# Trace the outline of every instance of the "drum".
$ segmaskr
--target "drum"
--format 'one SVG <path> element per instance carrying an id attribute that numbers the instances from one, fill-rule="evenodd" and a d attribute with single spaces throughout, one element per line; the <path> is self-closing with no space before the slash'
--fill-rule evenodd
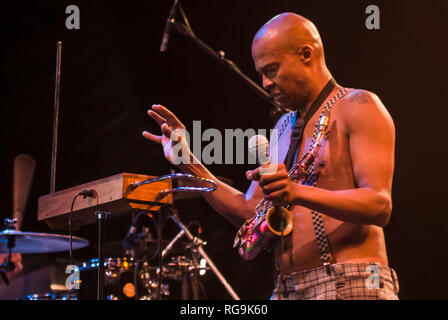
<path id="1" fill-rule="evenodd" d="M 193 264 L 192 260 L 184 256 L 176 256 L 171 258 L 171 262 L 167 264 L 163 267 L 163 277 L 173 280 L 180 281 L 187 277 L 193 268 Z"/>
<path id="2" fill-rule="evenodd" d="M 139 282 L 144 289 L 144 293 L 140 296 L 140 300 L 153 300 L 158 299 L 159 281 L 160 268 L 151 266 L 147 262 L 143 262 L 138 274 L 140 282 Z M 162 274 L 162 282 L 160 286 L 160 293 L 162 300 L 170 296 L 170 285 L 165 283 L 164 274 Z"/>
<path id="3" fill-rule="evenodd" d="M 107 300 L 134 300 L 138 299 L 145 300 L 151 300 L 156 299 L 159 286 L 158 277 L 158 272 L 159 268 L 149 266 L 147 262 L 135 262 L 132 258 L 124 257 L 116 257 L 114 258 L 106 258 L 104 262 L 105 271 L 104 272 L 104 292 Z M 80 300 L 92 300 L 96 299 L 97 289 L 97 271 L 99 264 L 98 259 L 92 259 L 79 265 L 81 284 L 79 292 Z M 169 286 L 165 284 L 161 284 L 161 293 L 162 297 L 170 296 Z"/>

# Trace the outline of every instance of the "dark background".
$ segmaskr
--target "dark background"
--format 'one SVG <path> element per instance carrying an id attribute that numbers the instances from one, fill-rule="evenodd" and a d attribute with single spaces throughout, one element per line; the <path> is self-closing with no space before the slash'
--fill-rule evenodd
<path id="1" fill-rule="evenodd" d="M 56 180 L 56 191 L 123 172 L 161 175 L 169 173 L 170 168 L 159 146 L 142 139 L 141 131 L 159 132 L 157 127 L 145 112 L 152 103 L 161 103 L 171 108 L 191 130 L 193 120 L 202 120 L 202 129 L 271 128 L 273 123 L 269 115 L 270 106 L 251 91 L 245 84 L 203 52 L 188 39 L 173 32 L 166 54 L 159 53 L 160 42 L 171 1 L 10 1 L 2 5 L 3 56 L 2 62 L 3 90 L 1 97 L 1 164 L 2 190 L 1 215 L 7 218 L 12 210 L 12 177 L 14 156 L 25 152 L 36 160 L 37 167 L 26 212 L 23 231 L 58 232 L 37 221 L 37 198 L 49 193 L 56 47 L 57 40 L 63 43 L 59 143 Z M 260 83 L 250 56 L 251 40 L 258 28 L 278 13 L 292 11 L 307 17 L 317 25 L 323 39 L 328 67 L 340 85 L 370 90 L 380 97 L 394 119 L 396 128 L 396 165 L 393 189 L 394 208 L 391 220 L 385 231 L 390 264 L 398 272 L 401 288 L 400 299 L 448 299 L 447 240 L 445 148 L 441 138 L 445 132 L 446 82 L 446 41 L 448 1 L 382 1 L 213 1 L 183 0 L 182 4 L 196 35 L 216 50 L 221 49 L 250 77 Z M 251 262 L 243 262 L 232 247 L 235 228 L 211 209 L 202 198 L 181 201 L 177 204 L 184 222 L 199 221 L 204 230 L 203 237 L 208 243 L 205 249 L 242 299 L 266 299 L 272 290 L 273 270 L 270 254 L 264 253 Z M 209 168 L 217 175 L 231 179 L 235 187 L 244 192 L 249 185 L 243 174 L 251 165 L 214 165 Z M 227 299 L 231 298 L 210 271 L 203 280 L 208 299 Z M 78 261 L 95 257 L 96 225 L 86 227 L 75 233 L 92 241 L 91 247 L 74 253 Z M 107 240 L 120 241 L 130 225 L 130 217 L 108 221 Z M 380 7 L 381 30 L 367 30 L 365 8 L 372 3 Z M 67 30 L 65 8 L 71 4 L 80 6 L 81 30 Z M 25 267 L 66 257 L 69 253 L 24 256 Z M 167 221 L 163 237 L 170 240 L 178 231 L 174 223 Z"/>

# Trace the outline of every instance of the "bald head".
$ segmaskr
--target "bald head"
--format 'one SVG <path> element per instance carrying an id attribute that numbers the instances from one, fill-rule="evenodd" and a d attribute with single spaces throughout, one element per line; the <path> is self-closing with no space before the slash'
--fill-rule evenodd
<path id="1" fill-rule="evenodd" d="M 288 107 L 305 108 L 308 104 L 329 80 L 331 75 L 326 66 L 321 38 L 317 29 L 311 21 L 299 15 L 292 13 L 284 13 L 276 16 L 265 24 L 255 35 L 252 45 L 252 55 L 257 72 L 262 76 L 263 86 L 277 103 Z"/>
<path id="2" fill-rule="evenodd" d="M 276 16 L 266 23 L 256 34 L 253 40 L 252 47 L 268 46 L 270 50 L 281 51 L 298 51 L 302 46 L 307 45 L 311 46 L 315 52 L 316 58 L 323 58 L 323 45 L 318 31 L 314 24 L 309 20 L 297 14 L 291 13 L 283 13 Z"/>

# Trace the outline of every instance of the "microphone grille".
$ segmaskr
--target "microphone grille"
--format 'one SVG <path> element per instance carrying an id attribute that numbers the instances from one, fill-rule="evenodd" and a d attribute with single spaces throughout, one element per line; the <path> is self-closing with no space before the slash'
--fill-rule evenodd
<path id="1" fill-rule="evenodd" d="M 267 156 L 268 158 L 268 153 L 269 143 L 267 138 L 263 135 L 255 135 L 250 138 L 248 144 L 249 151 L 252 155 L 256 156 L 259 161 L 264 163 L 268 161 Z"/>

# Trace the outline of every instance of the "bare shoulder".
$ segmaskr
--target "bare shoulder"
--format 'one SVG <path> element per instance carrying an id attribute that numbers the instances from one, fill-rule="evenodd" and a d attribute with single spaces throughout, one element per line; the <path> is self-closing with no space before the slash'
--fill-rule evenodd
<path id="1" fill-rule="evenodd" d="M 394 125 L 392 117 L 380 99 L 375 93 L 361 89 L 351 89 L 348 94 L 341 99 L 338 111 L 339 115 L 344 123 L 345 129 L 349 132 L 361 128 L 366 128 L 366 125 L 371 126 L 369 125 L 387 127 L 394 131 Z"/>

